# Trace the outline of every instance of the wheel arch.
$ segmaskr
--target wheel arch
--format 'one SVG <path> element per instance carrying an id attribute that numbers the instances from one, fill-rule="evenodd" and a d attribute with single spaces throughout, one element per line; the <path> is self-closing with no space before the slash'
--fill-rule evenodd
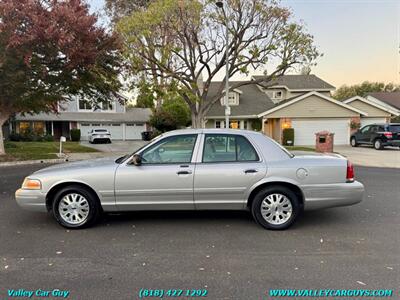
<path id="1" fill-rule="evenodd" d="M 271 181 L 263 182 L 258 185 L 252 189 L 248 197 L 247 203 L 247 207 L 250 209 L 255 196 L 261 189 L 272 186 L 283 186 L 288 188 L 294 192 L 298 198 L 300 203 L 299 203 L 302 208 L 304 207 L 304 195 L 302 191 L 299 186 L 293 183 L 286 181 L 278 180 L 275 180 Z"/>
<path id="2" fill-rule="evenodd" d="M 87 184 L 83 182 L 75 181 L 67 181 L 63 182 L 60 182 L 52 186 L 47 193 L 46 198 L 46 207 L 49 212 L 52 208 L 52 204 L 54 200 L 54 197 L 58 191 L 59 191 L 63 188 L 74 185 L 74 186 L 78 186 L 82 187 L 86 189 L 93 194 L 93 195 L 98 203 L 101 210 L 102 210 L 102 207 L 99 195 L 97 193 L 94 189 Z"/>

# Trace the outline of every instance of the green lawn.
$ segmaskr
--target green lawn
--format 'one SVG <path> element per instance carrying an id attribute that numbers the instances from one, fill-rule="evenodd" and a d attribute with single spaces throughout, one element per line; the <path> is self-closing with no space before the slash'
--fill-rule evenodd
<path id="1" fill-rule="evenodd" d="M 311 147 L 297 146 L 285 146 L 286 149 L 290 151 L 308 151 L 315 152 L 315 148 Z"/>
<path id="2" fill-rule="evenodd" d="M 0 161 L 31 160 L 48 159 L 52 159 L 57 158 L 57 154 L 59 150 L 59 142 L 14 142 L 6 141 L 5 144 L 6 155 L 1 157 L 0 156 Z M 91 148 L 80 145 L 79 142 L 64 142 L 63 145 L 63 152 L 67 154 L 70 153 L 95 152 L 99 152 L 95 149 Z"/>

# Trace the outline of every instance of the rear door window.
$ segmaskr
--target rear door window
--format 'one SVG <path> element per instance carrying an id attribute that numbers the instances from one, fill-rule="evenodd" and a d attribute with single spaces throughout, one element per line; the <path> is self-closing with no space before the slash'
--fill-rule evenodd
<path id="1" fill-rule="evenodd" d="M 203 157 L 202 161 L 207 163 L 214 162 L 227 162 L 250 161 L 258 161 L 259 159 L 257 153 L 249 141 L 243 136 L 239 135 L 217 134 L 206 134 L 205 136 L 203 152 Z"/>

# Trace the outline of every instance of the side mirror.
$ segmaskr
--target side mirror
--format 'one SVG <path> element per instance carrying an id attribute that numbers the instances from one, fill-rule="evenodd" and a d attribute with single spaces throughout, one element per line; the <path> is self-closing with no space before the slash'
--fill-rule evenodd
<path id="1" fill-rule="evenodd" d="M 142 162 L 141 156 L 137 154 L 135 154 L 132 159 L 132 164 L 137 165 L 135 166 L 140 166 Z"/>

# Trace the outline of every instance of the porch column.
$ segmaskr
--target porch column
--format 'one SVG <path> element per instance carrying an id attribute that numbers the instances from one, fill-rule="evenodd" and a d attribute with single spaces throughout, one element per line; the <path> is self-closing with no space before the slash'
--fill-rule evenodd
<path id="1" fill-rule="evenodd" d="M 263 117 L 261 118 L 262 126 L 261 130 L 264 135 L 265 133 L 265 118 Z"/>

